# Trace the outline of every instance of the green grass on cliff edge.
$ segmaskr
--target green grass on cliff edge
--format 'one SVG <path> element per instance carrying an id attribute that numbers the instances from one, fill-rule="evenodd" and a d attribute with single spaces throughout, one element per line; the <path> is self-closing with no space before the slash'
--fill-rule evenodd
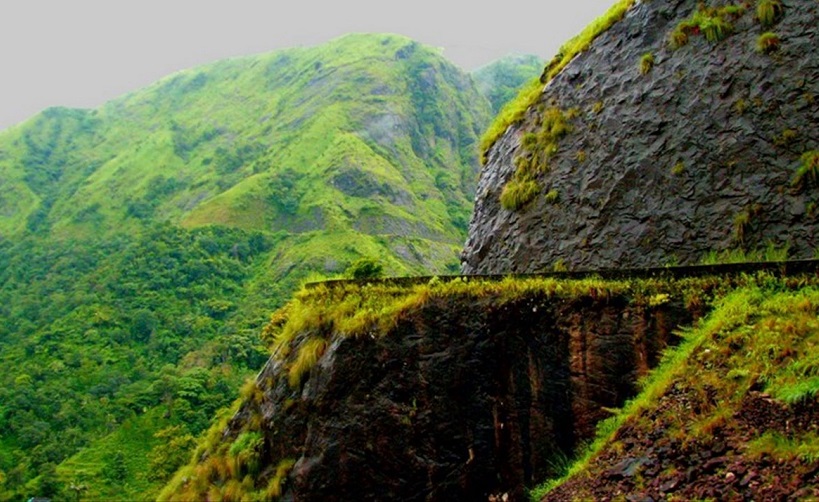
<path id="1" fill-rule="evenodd" d="M 532 80 L 518 93 L 517 97 L 505 105 L 481 138 L 480 148 L 482 163 L 486 163 L 489 150 L 505 131 L 512 125 L 519 122 L 523 117 L 527 109 L 535 103 L 545 85 L 564 69 L 567 64 L 579 54 L 588 50 L 594 40 L 623 18 L 628 10 L 637 0 L 619 0 L 603 15 L 598 18 L 589 25 L 579 34 L 564 44 L 546 67 L 541 78 Z"/>
<path id="2" fill-rule="evenodd" d="M 667 375 L 676 375 L 695 343 L 700 343 L 702 330 L 729 330 L 755 309 L 783 309 L 794 299 L 797 309 L 809 311 L 819 305 L 819 298 L 813 285 L 798 292 L 804 285 L 801 279 L 781 280 L 766 274 L 727 277 L 714 276 L 674 280 L 652 279 L 626 280 L 530 278 L 526 279 L 509 278 L 499 281 L 435 278 L 427 283 L 405 286 L 387 282 L 322 284 L 304 288 L 294 296 L 290 303 L 274 314 L 262 335 L 272 346 L 274 359 L 283 365 L 282 376 L 292 388 L 298 389 L 334 337 L 351 337 L 376 338 L 390 333 L 401 319 L 406 319 L 423 306 L 435 302 L 476 301 L 490 299 L 500 305 L 533 295 L 549 297 L 557 301 L 578 298 L 598 299 L 625 296 L 636 304 L 655 305 L 675 300 L 690 308 L 703 308 L 716 302 L 718 309 L 700 328 L 686 334 L 687 343 L 669 354 L 662 368 L 650 381 L 668 381 Z M 281 470 L 272 464 L 291 465 L 292 459 L 272 459 L 271 465 L 263 466 L 247 464 L 236 468 L 236 459 L 230 456 L 231 446 L 241 435 L 225 440 L 226 419 L 213 425 L 202 441 L 191 463 L 181 469 L 160 495 L 161 500 L 200 499 L 206 495 L 216 498 L 239 495 L 244 499 L 264 498 L 266 494 L 281 492 Z M 263 391 L 260 387 L 274 385 L 270 382 L 250 381 L 243 391 L 241 401 L 234 404 L 234 411 L 243 406 L 252 411 L 247 423 L 241 424 L 243 433 L 261 432 L 261 418 L 257 415 Z M 802 366 L 796 366 L 782 374 L 760 369 L 778 394 L 790 396 L 794 399 L 815 391 L 792 379 L 800 374 Z M 767 347 L 775 339 L 771 336 L 759 341 Z M 726 350 L 717 339 L 714 350 Z M 810 304 L 806 304 L 799 295 L 809 295 Z M 642 395 L 635 403 L 648 402 Z M 244 477 L 251 469 L 254 474 L 249 478 Z M 783 297 L 774 296 L 784 289 Z"/>
<path id="3" fill-rule="evenodd" d="M 717 302 L 714 310 L 696 326 L 683 331 L 684 340 L 681 345 L 668 351 L 659 367 L 651 373 L 639 395 L 614 416 L 598 425 L 598 437 L 569 469 L 565 477 L 548 481 L 532 492 L 532 500 L 538 501 L 567 482 L 573 482 L 571 497 L 594 498 L 594 493 L 585 492 L 583 480 L 600 477 L 609 464 L 600 459 L 642 454 L 638 452 L 623 453 L 621 431 L 628 429 L 639 437 L 653 431 L 661 431 L 661 437 L 692 444 L 719 441 L 731 436 L 735 426 L 734 418 L 753 389 L 760 387 L 772 399 L 789 407 L 819 397 L 819 301 L 819 289 L 816 284 L 787 286 L 778 280 L 764 280 L 757 284 L 749 284 L 732 292 Z M 746 444 L 740 445 L 736 455 L 752 459 L 764 454 L 778 462 L 799 459 L 811 462 L 819 461 L 819 438 L 815 433 L 795 434 L 786 440 L 762 428 Z M 681 412 L 679 407 L 662 406 L 670 394 L 688 396 L 709 396 L 705 403 L 690 404 Z"/>

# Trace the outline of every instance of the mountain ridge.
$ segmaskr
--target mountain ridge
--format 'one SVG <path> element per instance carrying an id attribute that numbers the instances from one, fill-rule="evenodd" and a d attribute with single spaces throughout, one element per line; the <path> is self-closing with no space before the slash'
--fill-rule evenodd
<path id="1" fill-rule="evenodd" d="M 75 497 L 68 487 L 86 486 L 85 497 L 131 498 L 155 492 L 186 456 L 165 447 L 190 448 L 212 414 L 229 403 L 243 380 L 262 364 L 268 351 L 258 330 L 305 278 L 340 275 L 359 258 L 375 259 L 391 274 L 441 273 L 457 269 L 457 252 L 464 238 L 478 166 L 475 143 L 489 116 L 489 103 L 476 91 L 470 77 L 432 50 L 403 36 L 351 35 L 321 46 L 232 59 L 179 72 L 92 110 L 54 107 L 0 134 L 0 357 L 7 371 L 0 380 L 0 500 L 40 495 Z"/>

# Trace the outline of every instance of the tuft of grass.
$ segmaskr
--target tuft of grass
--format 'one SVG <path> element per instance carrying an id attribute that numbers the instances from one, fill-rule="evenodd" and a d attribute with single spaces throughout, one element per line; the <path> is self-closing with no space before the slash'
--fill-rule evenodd
<path id="1" fill-rule="evenodd" d="M 718 251 L 712 251 L 706 254 L 702 259 L 700 263 L 704 265 L 710 265 L 755 262 L 780 262 L 787 261 L 790 249 L 790 245 L 778 246 L 770 241 L 764 249 L 753 250 L 747 251 L 741 248 Z"/>
<path id="2" fill-rule="evenodd" d="M 771 26 L 777 22 L 782 16 L 784 13 L 784 6 L 780 0 L 758 0 L 756 10 L 756 17 L 760 24 L 766 27 Z"/>
<path id="3" fill-rule="evenodd" d="M 688 44 L 689 40 L 689 31 L 685 25 L 679 24 L 669 35 L 669 43 L 672 48 L 676 50 Z"/>
<path id="4" fill-rule="evenodd" d="M 819 184 L 819 150 L 812 150 L 804 153 L 801 157 L 801 164 L 792 181 L 792 186 L 801 188 L 808 182 L 812 182 L 814 185 Z"/>
<path id="5" fill-rule="evenodd" d="M 484 134 L 480 141 L 481 159 L 482 163 L 486 163 L 489 150 L 511 125 L 518 123 L 522 120 L 528 108 L 532 106 L 540 95 L 544 84 L 547 84 L 564 69 L 567 64 L 579 54 L 588 50 L 594 40 L 605 32 L 624 17 L 629 8 L 633 6 L 636 0 L 619 0 L 604 14 L 591 23 L 579 34 L 564 44 L 546 67 L 541 77 L 530 82 L 522 89 L 516 98 L 511 101 L 504 107 Z"/>
<path id="6" fill-rule="evenodd" d="M 578 150 L 575 155 L 575 159 L 580 163 L 582 163 L 586 161 L 587 157 L 585 150 Z"/>
<path id="7" fill-rule="evenodd" d="M 732 33 L 734 28 L 732 24 L 721 17 L 704 17 L 699 24 L 701 30 L 706 39 L 710 42 L 715 43 L 723 40 Z"/>
<path id="8" fill-rule="evenodd" d="M 742 98 L 740 98 L 734 103 L 733 108 L 734 112 L 739 115 L 743 115 L 747 109 L 748 108 L 748 104 L 746 100 Z"/>
<path id="9" fill-rule="evenodd" d="M 592 112 L 595 114 L 599 114 L 603 111 L 604 107 L 604 103 L 601 101 L 596 101 L 592 106 Z"/>
<path id="10" fill-rule="evenodd" d="M 794 143 L 797 139 L 799 135 L 798 131 L 791 129 L 784 129 L 782 133 L 778 135 L 773 138 L 773 142 L 776 146 L 781 147 L 786 147 Z"/>
<path id="11" fill-rule="evenodd" d="M 558 150 L 560 140 L 572 131 L 572 127 L 569 122 L 568 116 L 560 108 L 552 107 L 544 110 L 538 118 L 540 129 L 536 132 L 527 132 L 523 137 L 521 144 L 522 149 L 526 152 L 526 162 L 516 163 L 517 170 L 516 175 L 517 179 L 522 180 L 532 176 L 537 173 L 543 173 L 548 171 L 548 163 L 550 159 Z"/>
<path id="12" fill-rule="evenodd" d="M 306 340 L 299 349 L 298 354 L 288 370 L 288 382 L 292 388 L 297 388 L 302 382 L 303 378 L 322 356 L 327 348 L 327 342 L 322 338 L 317 337 Z"/>
<path id="13" fill-rule="evenodd" d="M 544 197 L 545 202 L 546 202 L 550 204 L 556 204 L 559 198 L 559 192 L 555 189 L 551 189 Z"/>
<path id="14" fill-rule="evenodd" d="M 765 54 L 770 54 L 778 50 L 780 45 L 780 38 L 776 33 L 770 32 L 765 32 L 758 37 L 756 44 L 756 48 L 757 52 Z"/>
<path id="15" fill-rule="evenodd" d="M 653 67 L 655 63 L 655 59 L 653 53 L 645 53 L 641 58 L 639 64 L 639 70 L 642 75 L 649 73 Z"/>
<path id="16" fill-rule="evenodd" d="M 500 198 L 501 206 L 505 209 L 512 211 L 518 210 L 533 200 L 540 190 L 538 183 L 531 179 L 524 179 L 522 180 L 514 179 L 507 183 L 502 192 Z"/>
<path id="17" fill-rule="evenodd" d="M 685 166 L 683 162 L 677 162 L 671 169 L 671 174 L 675 176 L 679 176 L 683 174 L 685 171 Z"/>
<path id="18" fill-rule="evenodd" d="M 277 499 L 282 495 L 284 482 L 289 472 L 295 464 L 295 460 L 291 459 L 283 459 L 278 464 L 274 475 L 271 479 L 265 491 L 266 499 L 271 500 Z"/>
<path id="19" fill-rule="evenodd" d="M 702 34 L 709 42 L 716 43 L 728 37 L 734 30 L 733 21 L 740 17 L 745 11 L 745 7 L 741 4 L 727 5 L 720 7 L 708 7 L 702 4 L 689 18 L 684 20 L 675 27 L 669 35 L 669 44 L 674 49 L 678 49 L 688 43 L 691 36 Z"/>
<path id="20" fill-rule="evenodd" d="M 750 225 L 751 219 L 751 212 L 746 208 L 746 209 L 736 214 L 733 221 L 734 233 L 734 239 L 738 242 L 744 242 L 747 230 Z"/>
<path id="21" fill-rule="evenodd" d="M 819 436 L 814 432 L 808 433 L 796 438 L 789 438 L 774 432 L 769 432 L 756 439 L 749 442 L 747 452 L 753 458 L 757 458 L 768 455 L 778 460 L 783 460 L 790 461 L 798 459 L 807 463 L 814 463 L 819 461 Z"/>

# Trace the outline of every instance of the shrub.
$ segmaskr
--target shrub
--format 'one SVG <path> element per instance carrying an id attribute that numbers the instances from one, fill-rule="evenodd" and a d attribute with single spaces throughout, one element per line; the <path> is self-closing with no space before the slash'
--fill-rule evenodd
<path id="1" fill-rule="evenodd" d="M 504 188 L 500 197 L 500 201 L 503 208 L 511 211 L 515 211 L 527 204 L 536 196 L 540 189 L 536 181 L 529 179 L 522 180 L 512 179 Z"/>
<path id="2" fill-rule="evenodd" d="M 678 176 L 683 174 L 685 170 L 685 166 L 683 162 L 678 162 L 671 168 L 671 172 L 674 176 Z"/>
<path id="3" fill-rule="evenodd" d="M 655 63 L 655 59 L 652 53 L 646 53 L 641 57 L 639 67 L 640 73 L 644 75 L 651 71 Z"/>
<path id="4" fill-rule="evenodd" d="M 780 45 L 780 39 L 777 34 L 770 32 L 762 33 L 757 40 L 756 49 L 760 53 L 769 54 L 777 51 Z"/>
<path id="5" fill-rule="evenodd" d="M 756 16 L 758 21 L 764 26 L 771 26 L 784 14 L 784 7 L 780 0 L 759 0 L 757 3 Z"/>
<path id="6" fill-rule="evenodd" d="M 350 278 L 357 280 L 380 278 L 383 274 L 383 267 L 377 260 L 370 258 L 362 258 L 352 263 L 346 270 L 345 275 Z"/>

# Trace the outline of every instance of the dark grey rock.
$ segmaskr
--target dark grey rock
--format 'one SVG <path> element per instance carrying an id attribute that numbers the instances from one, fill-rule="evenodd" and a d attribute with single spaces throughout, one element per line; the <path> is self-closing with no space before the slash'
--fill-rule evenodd
<path id="1" fill-rule="evenodd" d="M 803 152 L 819 148 L 819 3 L 806 0 L 785 0 L 786 15 L 771 29 L 782 38 L 781 50 L 770 56 L 755 52 L 756 38 L 764 31 L 754 19 L 753 7 L 735 23 L 735 33 L 719 43 L 710 43 L 701 36 L 692 36 L 688 45 L 672 51 L 666 37 L 678 23 L 697 10 L 696 0 L 641 2 L 547 85 L 537 104 L 581 111 L 571 122 L 574 131 L 561 140 L 548 172 L 539 178 L 544 192 L 556 188 L 561 198 L 556 206 L 539 198 L 516 212 L 501 208 L 498 196 L 514 171 L 523 132 L 535 129 L 538 107 L 530 108 L 523 123 L 511 127 L 491 149 L 478 186 L 475 208 L 462 260 L 464 273 L 523 273 L 549 270 L 560 259 L 571 268 L 642 266 L 698 263 L 709 250 L 790 245 L 791 257 L 810 258 L 817 246 L 819 187 L 807 186 L 797 192 L 790 185 Z M 746 210 L 752 214 L 741 241 L 735 237 L 735 217 Z M 653 52 L 656 66 L 645 76 L 637 70 L 641 55 Z M 791 141 L 783 141 L 783 131 L 796 131 Z M 604 103 L 599 115 L 591 109 L 597 101 Z M 672 166 L 682 163 L 682 173 L 672 174 Z M 575 159 L 578 151 L 586 152 L 585 162 Z"/>

